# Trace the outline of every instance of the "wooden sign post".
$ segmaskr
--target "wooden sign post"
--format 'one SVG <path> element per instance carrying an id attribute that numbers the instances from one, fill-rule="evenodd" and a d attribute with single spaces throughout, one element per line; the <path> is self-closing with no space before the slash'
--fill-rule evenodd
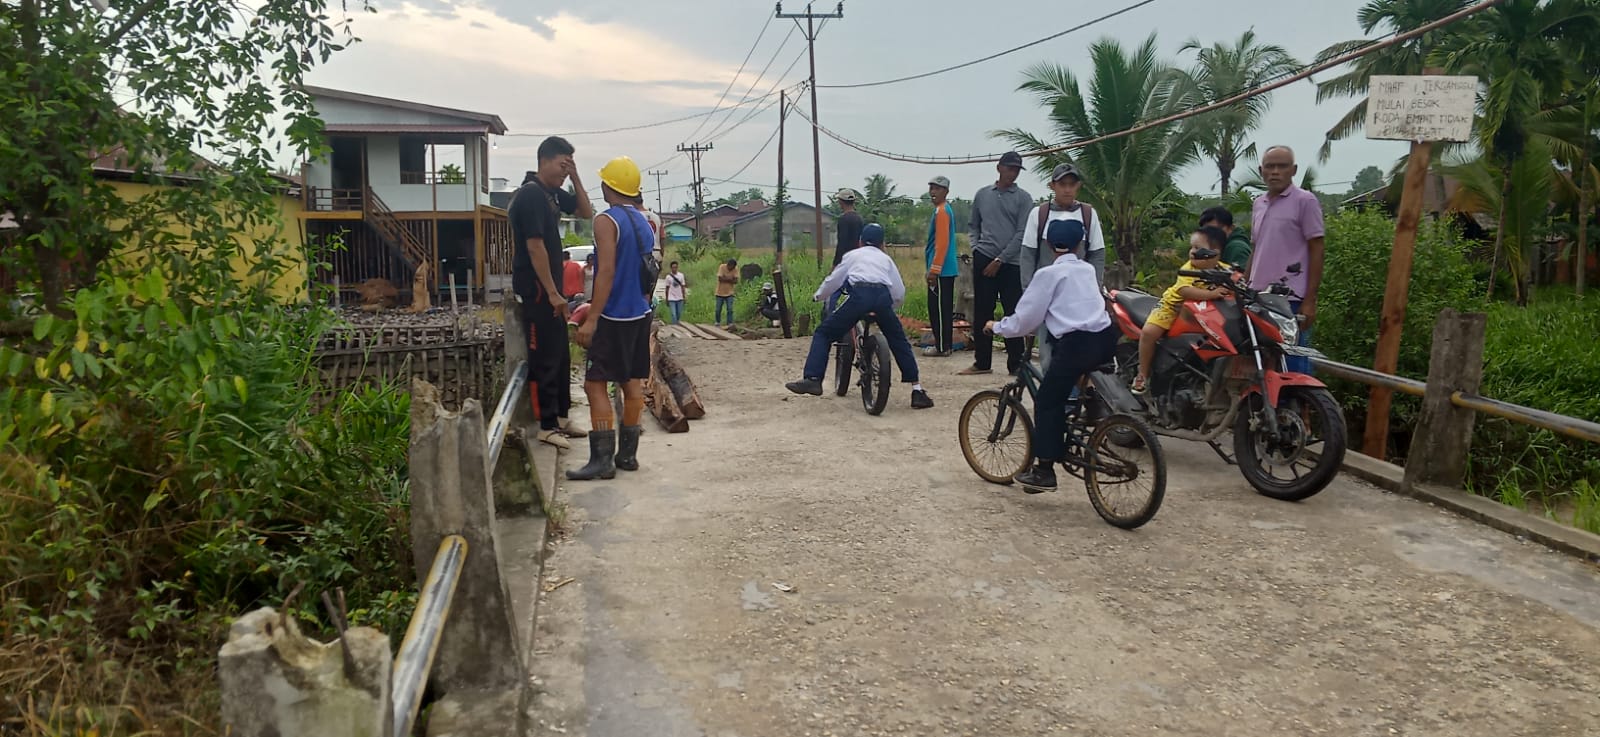
<path id="1" fill-rule="evenodd" d="M 1372 76 L 1369 81 L 1368 115 L 1365 128 L 1368 139 L 1409 140 L 1411 145 L 1397 218 L 1395 237 L 1387 275 L 1374 370 L 1390 374 L 1396 373 L 1414 254 L 1433 142 L 1470 140 L 1478 80 L 1469 76 L 1435 76 L 1437 69 L 1420 76 Z M 1371 390 L 1362 453 L 1381 460 L 1386 457 L 1392 391 L 1374 385 Z"/>

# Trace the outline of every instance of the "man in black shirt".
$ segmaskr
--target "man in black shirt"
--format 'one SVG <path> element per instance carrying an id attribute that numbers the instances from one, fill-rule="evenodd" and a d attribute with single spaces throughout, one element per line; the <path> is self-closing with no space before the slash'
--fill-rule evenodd
<path id="1" fill-rule="evenodd" d="M 562 213 L 593 218 L 595 213 L 574 164 L 572 144 L 559 137 L 549 137 L 538 148 L 538 170 L 529 172 L 507 209 L 513 237 L 513 289 L 519 300 L 528 332 L 529 356 L 528 391 L 540 425 L 538 440 L 563 449 L 570 448 L 566 436 L 579 437 L 586 433 L 569 422 L 571 370 L 566 319 L 567 300 L 557 281 L 564 254 L 559 225 Z M 561 188 L 570 178 L 575 194 Z"/>
<path id="2" fill-rule="evenodd" d="M 834 196 L 841 210 L 841 214 L 836 221 L 837 241 L 836 251 L 833 262 L 834 268 L 839 265 L 845 253 L 857 247 L 865 223 L 861 215 L 856 211 L 857 194 L 849 188 L 843 188 Z"/>

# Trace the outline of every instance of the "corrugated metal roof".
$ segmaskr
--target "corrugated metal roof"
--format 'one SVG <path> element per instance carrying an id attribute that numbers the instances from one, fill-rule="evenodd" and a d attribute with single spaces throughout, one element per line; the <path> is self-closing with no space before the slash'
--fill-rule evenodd
<path id="1" fill-rule="evenodd" d="M 328 133 L 362 133 L 397 134 L 416 133 L 461 134 L 488 133 L 493 132 L 488 124 L 474 125 L 444 125 L 410 124 L 372 123 L 370 124 L 326 124 L 323 129 Z"/>
<path id="2" fill-rule="evenodd" d="M 417 112 L 458 117 L 482 122 L 489 127 L 489 132 L 502 135 L 507 132 L 507 128 L 497 115 L 451 108 L 328 88 L 303 84 L 302 89 L 311 95 Z"/>

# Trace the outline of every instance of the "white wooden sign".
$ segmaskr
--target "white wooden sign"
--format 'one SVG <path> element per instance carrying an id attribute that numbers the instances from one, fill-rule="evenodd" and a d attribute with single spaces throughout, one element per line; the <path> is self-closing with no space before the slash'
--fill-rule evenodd
<path id="1" fill-rule="evenodd" d="M 1375 75 L 1370 78 L 1367 115 L 1365 127 L 1366 137 L 1370 139 L 1465 142 L 1471 139 L 1478 82 L 1475 76 L 1389 76 Z"/>

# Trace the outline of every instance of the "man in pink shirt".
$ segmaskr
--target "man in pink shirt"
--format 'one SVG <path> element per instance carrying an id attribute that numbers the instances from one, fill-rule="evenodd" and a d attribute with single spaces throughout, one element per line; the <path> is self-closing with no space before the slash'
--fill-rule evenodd
<path id="1" fill-rule="evenodd" d="M 1298 343 L 1307 346 L 1317 311 L 1317 296 L 1323 276 L 1325 231 L 1321 204 L 1315 195 L 1295 186 L 1294 179 L 1298 171 L 1293 151 L 1285 146 L 1272 146 L 1262 157 L 1260 171 L 1268 191 L 1256 198 L 1253 205 L 1251 234 L 1255 247 L 1247 273 L 1251 282 L 1260 288 L 1288 277 L 1286 283 L 1301 299 L 1290 303 L 1304 320 Z M 1288 370 L 1309 373 L 1311 363 L 1307 358 L 1293 357 L 1288 360 Z M 1289 266 L 1300 264 L 1299 273 L 1290 273 Z"/>

